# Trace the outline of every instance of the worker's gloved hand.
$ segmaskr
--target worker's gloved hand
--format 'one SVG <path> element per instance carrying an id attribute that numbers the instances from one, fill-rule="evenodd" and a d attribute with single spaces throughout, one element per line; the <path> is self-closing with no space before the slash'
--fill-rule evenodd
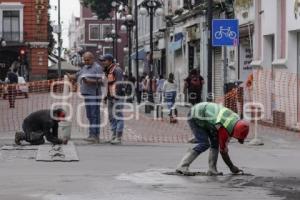
<path id="1" fill-rule="evenodd" d="M 230 169 L 233 174 L 243 173 L 243 170 L 242 170 L 235 166 L 232 166 Z"/>

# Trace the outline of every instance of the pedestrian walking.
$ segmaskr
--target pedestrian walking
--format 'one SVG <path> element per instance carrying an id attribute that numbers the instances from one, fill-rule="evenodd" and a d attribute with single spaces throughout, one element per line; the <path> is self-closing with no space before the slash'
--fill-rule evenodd
<path id="1" fill-rule="evenodd" d="M 80 71 L 73 75 L 67 74 L 70 80 L 77 80 L 80 85 L 80 90 L 81 94 L 84 98 L 86 112 L 86 116 L 89 122 L 89 136 L 84 140 L 93 143 L 99 143 L 100 127 L 100 111 L 101 91 L 103 71 L 102 67 L 95 61 L 94 55 L 90 52 L 85 52 L 83 56 L 84 65 Z"/>
<path id="2" fill-rule="evenodd" d="M 137 86 L 136 84 L 136 92 L 137 104 L 140 104 L 142 100 L 142 96 L 144 88 L 144 83 L 143 85 L 144 79 L 144 77 L 140 77 L 138 80 L 140 81 L 136 82 Z"/>
<path id="3" fill-rule="evenodd" d="M 121 68 L 114 63 L 114 59 L 112 55 L 111 54 L 107 54 L 102 57 L 102 62 L 104 66 L 104 71 L 107 78 L 107 99 L 109 119 L 111 127 L 112 135 L 110 142 L 112 144 L 121 144 L 122 140 L 124 125 L 123 115 L 123 111 L 125 92 L 125 88 L 123 83 L 123 72 Z"/>
<path id="4" fill-rule="evenodd" d="M 174 79 L 174 74 L 172 73 L 170 73 L 168 79 L 164 82 L 163 89 L 162 88 L 164 95 L 165 101 L 169 110 L 170 123 L 176 123 L 177 121 L 176 116 L 177 118 L 177 111 L 174 107 L 175 102 L 177 93 L 177 85 Z"/>
<path id="5" fill-rule="evenodd" d="M 56 109 L 54 110 L 40 110 L 32 113 L 25 118 L 22 125 L 23 132 L 21 131 L 16 132 L 15 137 L 15 142 L 17 145 L 21 145 L 21 141 L 25 140 L 25 141 L 30 143 L 32 145 L 40 145 L 45 143 L 44 136 L 45 136 L 47 140 L 53 144 L 67 144 L 68 140 L 63 138 L 63 140 L 58 138 L 58 132 L 59 122 L 65 120 L 65 111 L 62 109 Z"/>
<path id="6" fill-rule="evenodd" d="M 247 137 L 249 130 L 249 123 L 245 121 L 240 119 L 238 115 L 231 110 L 221 105 L 215 103 L 203 102 L 196 105 L 192 107 L 190 112 L 188 115 L 188 123 L 197 141 L 197 145 L 193 149 L 189 149 L 182 159 L 176 170 L 177 173 L 184 174 L 189 174 L 189 167 L 192 162 L 202 153 L 210 148 L 209 157 L 209 166 L 208 175 L 220 175 L 217 169 L 218 152 L 220 151 L 222 157 L 224 161 L 231 171 L 232 173 L 236 174 L 243 171 L 233 164 L 228 153 L 228 143 L 231 137 L 237 139 L 239 143 L 243 144 L 246 137 Z"/>
<path id="7" fill-rule="evenodd" d="M 159 80 L 157 82 L 157 90 L 159 97 L 159 103 L 162 103 L 163 97 L 163 88 L 165 81 L 164 77 L 162 76 L 164 75 L 160 75 L 159 78 Z"/>
<path id="8" fill-rule="evenodd" d="M 202 94 L 202 88 L 204 84 L 204 80 L 202 76 L 200 74 L 197 69 L 194 69 L 190 71 L 189 75 L 184 81 L 184 91 L 183 91 L 187 98 L 187 102 L 191 104 L 192 105 L 194 105 L 201 102 L 202 100 L 201 96 Z"/>
<path id="9" fill-rule="evenodd" d="M 7 84 L 8 82 L 7 89 L 9 103 L 9 107 L 11 108 L 15 108 L 15 102 L 17 90 L 16 89 L 16 84 L 18 84 L 18 73 L 17 75 L 18 68 L 12 68 L 12 70 L 7 73 L 7 77 L 5 81 Z"/>

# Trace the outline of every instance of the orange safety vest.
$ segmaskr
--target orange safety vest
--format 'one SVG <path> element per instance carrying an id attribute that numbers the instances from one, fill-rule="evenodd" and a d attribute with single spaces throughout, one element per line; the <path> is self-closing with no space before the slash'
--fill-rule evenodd
<path id="1" fill-rule="evenodd" d="M 116 65 L 112 64 L 109 69 L 109 71 L 107 75 L 108 85 L 108 95 L 106 96 L 111 97 L 115 97 L 116 95 L 116 78 L 114 72 L 115 68 L 116 70 Z"/>

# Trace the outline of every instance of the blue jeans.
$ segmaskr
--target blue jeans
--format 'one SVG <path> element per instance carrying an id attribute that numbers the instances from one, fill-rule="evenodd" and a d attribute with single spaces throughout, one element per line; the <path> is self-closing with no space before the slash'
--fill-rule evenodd
<path id="1" fill-rule="evenodd" d="M 108 109 L 109 119 L 113 136 L 123 137 L 122 136 L 124 127 L 123 110 L 122 112 L 124 105 L 123 106 L 124 100 L 120 99 L 108 99 Z"/>
<path id="2" fill-rule="evenodd" d="M 192 131 L 192 132 L 196 139 L 198 144 L 192 149 L 195 151 L 201 153 L 205 152 L 209 147 L 216 149 L 219 149 L 218 135 L 217 132 L 216 132 L 212 130 L 207 130 L 203 128 L 196 124 L 195 119 L 193 119 L 192 118 L 188 120 L 188 123 Z"/>
<path id="3" fill-rule="evenodd" d="M 85 96 L 85 101 L 86 115 L 90 125 L 89 130 L 89 136 L 99 137 L 100 133 L 100 99 L 96 98 L 93 98 L 93 96 Z"/>
<path id="4" fill-rule="evenodd" d="M 167 104 L 168 109 L 170 110 L 170 114 L 171 114 L 171 110 L 175 103 L 176 97 L 176 91 L 171 91 L 173 92 L 166 92 L 165 95 L 165 100 Z"/>

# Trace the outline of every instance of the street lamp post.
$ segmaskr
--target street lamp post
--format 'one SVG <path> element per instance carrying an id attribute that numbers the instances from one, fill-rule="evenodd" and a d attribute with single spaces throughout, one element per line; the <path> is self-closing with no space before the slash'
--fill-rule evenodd
<path id="1" fill-rule="evenodd" d="M 115 37 L 113 37 L 114 41 L 113 42 L 114 55 L 117 63 L 118 59 L 118 43 L 121 43 L 122 42 L 121 38 L 118 37 L 118 14 L 122 9 L 123 5 L 122 2 L 116 1 L 112 1 L 111 5 L 114 9 L 115 21 L 115 25 L 114 23 L 115 27 L 114 29 L 115 31 L 116 32 L 112 34 L 115 34 Z"/>
<path id="2" fill-rule="evenodd" d="M 148 14 L 150 18 L 150 49 L 149 66 L 150 70 L 148 75 L 149 77 L 149 85 L 148 100 L 150 103 L 154 103 L 153 92 L 152 84 L 153 74 L 153 28 L 153 24 L 154 16 L 155 14 L 160 15 L 164 14 L 163 13 L 162 6 L 163 8 L 163 2 L 159 0 L 144 0 L 141 4 L 140 14 L 142 15 L 146 15 L 148 12 Z M 149 113 L 154 109 L 152 105 L 146 107 L 145 110 L 146 113 Z"/>
<path id="3" fill-rule="evenodd" d="M 208 73 L 207 77 L 208 81 L 207 92 L 208 96 L 207 97 L 207 101 L 211 102 L 212 100 L 213 102 L 212 85 L 212 73 L 213 75 L 212 66 L 212 50 L 213 52 L 212 45 L 212 27 L 213 9 L 213 4 L 212 0 L 208 0 L 207 20 L 208 26 L 208 31 L 209 35 L 208 38 L 208 42 L 207 46 L 208 50 L 207 56 L 208 62 Z"/>
<path id="4" fill-rule="evenodd" d="M 134 10 L 135 14 L 134 13 L 135 17 L 135 49 L 136 47 L 135 52 L 135 56 L 136 78 L 136 93 L 138 97 L 140 91 L 139 90 L 139 68 L 138 51 L 139 46 L 138 39 L 139 39 L 138 34 L 138 0 L 135 0 L 135 12 Z M 140 98 L 139 100 L 137 96 L 137 102 L 140 103 Z"/>
<path id="5" fill-rule="evenodd" d="M 131 14 L 128 14 L 127 16 L 126 14 L 125 21 L 121 27 L 122 32 L 123 31 L 127 31 L 128 39 L 128 49 L 125 50 L 128 50 L 128 69 L 129 73 L 132 73 L 132 64 L 130 56 L 131 56 L 132 52 L 132 39 L 131 35 L 134 24 L 133 17 Z"/>
<path id="6" fill-rule="evenodd" d="M 113 56 L 116 58 L 115 56 L 116 56 L 115 51 L 115 43 L 121 43 L 122 41 L 122 40 L 119 36 L 114 29 L 113 29 L 110 34 L 107 34 L 105 40 L 105 42 L 110 43 L 112 43 L 113 51 Z M 117 63 L 117 59 L 116 59 L 116 63 Z M 116 50 L 117 52 L 117 49 Z"/>
<path id="7" fill-rule="evenodd" d="M 62 32 L 61 27 L 61 23 L 60 19 L 61 21 L 60 5 L 60 0 L 58 0 L 58 78 L 61 78 L 62 73 L 61 70 L 61 54 L 62 48 L 61 33 L 62 35 L 61 30 Z"/>
<path id="8" fill-rule="evenodd" d="M 163 4 L 161 0 L 144 0 L 141 4 L 142 8 L 140 10 L 140 14 L 142 15 L 146 15 L 148 12 L 148 14 L 150 18 L 150 55 L 149 60 L 150 70 L 150 74 L 153 73 L 153 50 L 154 52 L 153 43 L 153 24 L 154 16 L 155 14 L 160 15 L 164 14 L 163 13 L 163 9 L 162 11 Z"/>

